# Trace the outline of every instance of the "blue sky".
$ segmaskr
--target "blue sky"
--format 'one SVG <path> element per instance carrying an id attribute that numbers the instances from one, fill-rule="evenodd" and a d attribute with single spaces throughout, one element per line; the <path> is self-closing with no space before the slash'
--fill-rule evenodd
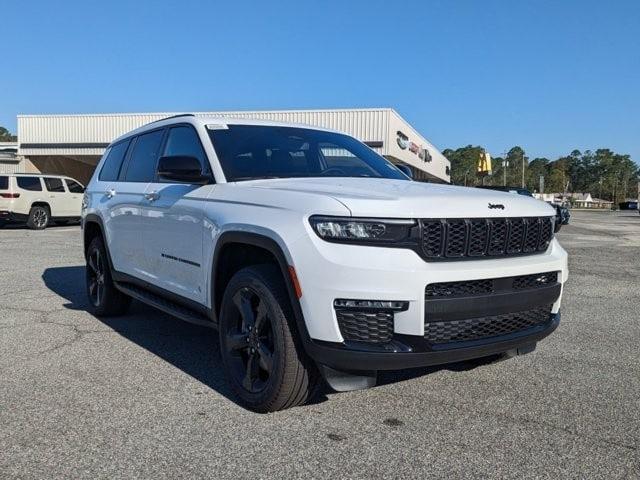
<path id="1" fill-rule="evenodd" d="M 640 2 L 635 0 L 583 1 L 494 0 L 390 1 L 174 1 L 86 1 L 56 2 L 22 1 L 4 2 L 2 10 L 3 67 L 0 71 L 0 123 L 14 132 L 17 113 L 61 113 L 363 107 L 392 106 L 440 149 L 479 143 L 495 155 L 518 143 L 532 156 L 554 157 L 578 149 L 610 148 L 640 161 Z"/>

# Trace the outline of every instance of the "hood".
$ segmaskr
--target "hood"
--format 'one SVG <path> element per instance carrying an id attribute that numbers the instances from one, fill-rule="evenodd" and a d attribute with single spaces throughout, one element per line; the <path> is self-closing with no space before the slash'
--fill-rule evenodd
<path id="1" fill-rule="evenodd" d="M 555 209 L 544 202 L 533 198 L 506 192 L 411 181 L 369 178 L 333 178 L 300 178 L 260 180 L 242 183 L 256 188 L 318 194 L 332 197 L 346 206 L 353 216 L 366 217 L 409 218 L 458 218 L 538 216 L 555 216 Z"/>

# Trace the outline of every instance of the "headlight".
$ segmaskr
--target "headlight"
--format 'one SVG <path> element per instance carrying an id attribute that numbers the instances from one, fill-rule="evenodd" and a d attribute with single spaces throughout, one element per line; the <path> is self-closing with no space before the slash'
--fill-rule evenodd
<path id="1" fill-rule="evenodd" d="M 414 229 L 417 225 L 415 220 L 357 218 L 313 216 L 310 219 L 310 223 L 317 235 L 324 240 L 336 242 L 381 244 L 388 243 L 401 244 L 410 240 Z"/>

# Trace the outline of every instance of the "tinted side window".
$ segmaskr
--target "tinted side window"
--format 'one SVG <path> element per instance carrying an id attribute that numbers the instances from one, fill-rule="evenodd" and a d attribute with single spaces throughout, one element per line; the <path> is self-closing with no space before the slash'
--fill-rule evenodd
<path id="1" fill-rule="evenodd" d="M 196 131 L 192 127 L 186 126 L 180 126 L 170 128 L 163 156 L 191 156 L 197 158 L 203 167 L 207 166 L 206 156 Z"/>
<path id="2" fill-rule="evenodd" d="M 27 177 L 17 176 L 16 178 L 18 187 L 24 190 L 35 191 L 42 191 L 42 186 L 40 180 L 40 178 L 36 177 Z"/>
<path id="3" fill-rule="evenodd" d="M 57 178 L 44 177 L 44 181 L 47 191 L 52 192 L 65 192 L 63 184 L 61 179 Z"/>
<path id="4" fill-rule="evenodd" d="M 111 147 L 108 153 L 99 175 L 99 181 L 116 181 L 118 178 L 122 164 L 126 154 L 130 141 L 126 140 Z"/>
<path id="5" fill-rule="evenodd" d="M 0 176 L 0 190 L 8 190 L 8 177 L 6 176 Z"/>
<path id="6" fill-rule="evenodd" d="M 75 181 L 70 179 L 65 179 L 65 181 L 67 185 L 68 190 L 72 193 L 83 193 L 85 189 L 84 188 L 84 187 Z"/>
<path id="7" fill-rule="evenodd" d="M 128 165 L 125 180 L 132 182 L 149 182 L 154 180 L 156 163 L 163 135 L 163 130 L 157 130 L 137 137 Z"/>

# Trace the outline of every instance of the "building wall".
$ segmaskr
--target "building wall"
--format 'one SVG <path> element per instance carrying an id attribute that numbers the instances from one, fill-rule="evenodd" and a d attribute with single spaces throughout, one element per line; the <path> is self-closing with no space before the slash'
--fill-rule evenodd
<path id="1" fill-rule="evenodd" d="M 10 159 L 4 159 L 0 156 L 0 173 L 23 173 L 25 170 L 25 164 L 24 160 L 19 160 L 17 161 L 13 159 L 9 160 Z"/>

